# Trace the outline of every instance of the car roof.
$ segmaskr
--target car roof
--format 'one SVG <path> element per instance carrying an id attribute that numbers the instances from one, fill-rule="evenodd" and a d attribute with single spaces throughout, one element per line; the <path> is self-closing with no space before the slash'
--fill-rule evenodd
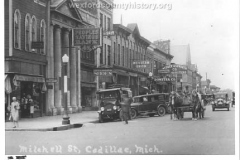
<path id="1" fill-rule="evenodd" d="M 143 95 L 135 96 L 132 98 L 137 98 L 141 97 L 150 96 L 163 95 L 169 95 L 169 93 L 155 93 L 153 94 L 149 94 Z"/>

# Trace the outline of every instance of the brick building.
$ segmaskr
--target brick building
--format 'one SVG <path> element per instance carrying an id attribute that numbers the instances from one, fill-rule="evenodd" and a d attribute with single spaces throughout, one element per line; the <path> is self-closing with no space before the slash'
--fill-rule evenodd
<path id="1" fill-rule="evenodd" d="M 5 84 L 9 84 L 6 89 L 5 96 L 8 105 L 9 105 L 12 97 L 17 97 L 18 102 L 24 97 L 28 95 L 31 96 L 36 106 L 34 116 L 39 116 L 43 115 L 47 113 L 47 109 L 45 104 L 46 100 L 46 88 L 45 84 L 47 61 L 48 47 L 48 43 L 46 43 L 47 37 L 47 30 L 48 22 L 47 17 L 48 9 L 48 5 L 47 1 L 43 0 L 26 0 L 22 1 L 16 0 L 5 0 L 4 2 L 5 8 L 4 12 L 5 16 L 5 61 Z M 29 111 L 26 107 L 21 106 L 20 113 L 22 117 L 27 116 Z M 31 42 L 43 42 L 44 46 L 40 49 L 35 49 Z"/>

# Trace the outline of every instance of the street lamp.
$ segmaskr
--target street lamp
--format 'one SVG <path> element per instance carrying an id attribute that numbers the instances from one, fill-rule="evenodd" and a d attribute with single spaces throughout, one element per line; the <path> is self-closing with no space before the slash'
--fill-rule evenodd
<path id="1" fill-rule="evenodd" d="M 151 72 L 149 72 L 149 76 L 150 84 L 150 95 L 152 92 L 152 79 L 153 73 Z"/>
<path id="2" fill-rule="evenodd" d="M 67 65 L 69 61 L 69 58 L 67 54 L 63 54 L 65 55 L 62 58 L 63 65 L 64 67 L 63 66 L 64 80 L 64 98 L 63 96 L 64 100 L 64 113 L 62 123 L 63 125 L 67 124 L 71 124 L 70 123 L 69 117 L 70 118 L 68 115 L 67 100 Z"/>

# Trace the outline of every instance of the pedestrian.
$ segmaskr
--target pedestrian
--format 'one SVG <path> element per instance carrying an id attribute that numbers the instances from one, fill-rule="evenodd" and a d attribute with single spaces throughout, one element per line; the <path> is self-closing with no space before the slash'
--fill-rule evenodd
<path id="1" fill-rule="evenodd" d="M 123 115 L 123 119 L 125 122 L 125 124 L 128 124 L 129 112 L 130 105 L 131 101 L 130 98 L 126 97 L 128 96 L 124 94 L 122 96 L 122 102 L 120 103 L 121 105 L 121 107 Z"/>
<path id="2" fill-rule="evenodd" d="M 10 114 L 13 121 L 13 128 L 16 128 L 16 124 L 18 128 L 19 127 L 18 123 L 19 119 L 19 108 L 20 110 L 19 101 L 18 103 L 16 97 L 13 97 L 12 99 L 13 101 L 10 106 Z"/>
<path id="3" fill-rule="evenodd" d="M 30 108 L 30 117 L 33 118 L 34 112 L 34 104 L 32 99 L 29 100 Z"/>

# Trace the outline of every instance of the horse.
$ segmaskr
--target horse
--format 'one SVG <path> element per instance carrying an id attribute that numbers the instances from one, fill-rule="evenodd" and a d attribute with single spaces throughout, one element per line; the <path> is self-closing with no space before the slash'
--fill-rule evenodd
<path id="1" fill-rule="evenodd" d="M 169 98 L 171 99 L 169 100 L 172 112 L 171 113 L 171 120 L 172 118 L 172 114 L 174 114 L 174 120 L 183 118 L 183 111 L 179 108 L 177 107 L 186 106 L 192 106 L 192 120 L 197 120 L 198 116 L 198 113 L 202 113 L 203 111 L 203 107 L 201 104 L 201 98 L 200 100 L 201 95 L 195 90 L 193 90 L 191 94 L 185 93 L 180 92 L 180 93 L 175 92 L 171 92 Z M 201 114 L 199 116 L 201 119 Z"/>

